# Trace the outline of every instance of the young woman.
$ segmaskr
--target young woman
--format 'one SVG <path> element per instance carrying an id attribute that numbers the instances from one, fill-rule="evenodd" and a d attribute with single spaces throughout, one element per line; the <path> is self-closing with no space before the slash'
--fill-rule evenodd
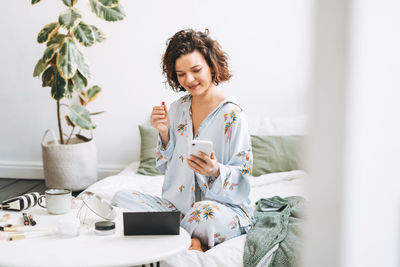
<path id="1" fill-rule="evenodd" d="M 217 42 L 209 37 L 208 31 L 200 32 L 189 29 L 178 32 L 167 41 L 167 48 L 162 60 L 163 72 L 171 88 L 176 91 L 187 91 L 186 95 L 171 104 L 169 112 L 165 105 L 153 107 L 150 124 L 159 131 L 159 139 L 156 155 L 157 168 L 166 171 L 161 198 L 131 191 L 117 192 L 112 203 L 136 210 L 179 210 L 182 214 L 181 226 L 192 236 L 192 249 L 203 251 L 229 239 L 248 232 L 255 222 L 250 204 L 249 195 L 250 188 L 248 176 L 251 175 L 252 163 L 252 155 L 246 119 L 242 109 L 233 97 L 227 97 L 225 93 L 216 86 L 220 83 L 229 80 L 231 76 L 228 68 L 227 57 Z M 212 141 L 214 150 L 209 157 L 203 153 L 199 155 L 188 155 L 191 139 Z"/>

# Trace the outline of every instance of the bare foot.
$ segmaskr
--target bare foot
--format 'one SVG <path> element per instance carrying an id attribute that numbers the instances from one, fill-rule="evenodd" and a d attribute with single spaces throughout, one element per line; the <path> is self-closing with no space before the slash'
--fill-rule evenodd
<path id="1" fill-rule="evenodd" d="M 189 250 L 197 250 L 203 252 L 204 252 L 204 251 L 201 244 L 200 240 L 197 238 L 192 238 L 191 241 L 191 247 L 190 245 Z"/>

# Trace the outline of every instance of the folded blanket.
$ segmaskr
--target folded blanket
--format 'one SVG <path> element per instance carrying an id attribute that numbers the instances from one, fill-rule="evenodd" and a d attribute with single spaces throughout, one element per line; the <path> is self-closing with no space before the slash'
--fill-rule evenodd
<path id="1" fill-rule="evenodd" d="M 260 199 L 256 204 L 256 209 L 254 214 L 257 222 L 252 230 L 249 231 L 245 245 L 244 252 L 243 263 L 245 267 L 265 266 L 266 258 L 268 257 L 267 252 L 274 248 L 276 244 L 280 244 L 278 248 L 274 253 L 273 257 L 269 264 L 270 267 L 289 267 L 299 265 L 299 250 L 302 243 L 301 236 L 301 229 L 303 226 L 304 219 L 303 215 L 305 207 L 305 199 L 301 197 L 292 197 L 282 198 L 277 196 L 267 199 Z"/>

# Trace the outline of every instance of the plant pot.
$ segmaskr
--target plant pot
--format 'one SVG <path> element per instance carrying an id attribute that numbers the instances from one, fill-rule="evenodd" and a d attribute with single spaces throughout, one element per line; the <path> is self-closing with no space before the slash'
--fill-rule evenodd
<path id="1" fill-rule="evenodd" d="M 72 138 L 69 143 L 61 145 L 56 138 L 55 132 L 51 129 L 47 129 L 44 134 L 42 140 L 42 153 L 45 182 L 47 188 L 57 188 L 68 189 L 73 191 L 77 191 L 85 189 L 90 185 L 97 181 L 97 153 L 95 144 L 93 138 L 91 141 L 85 142 L 76 138 Z M 49 131 L 53 136 L 54 140 L 46 142 L 43 141 Z"/>

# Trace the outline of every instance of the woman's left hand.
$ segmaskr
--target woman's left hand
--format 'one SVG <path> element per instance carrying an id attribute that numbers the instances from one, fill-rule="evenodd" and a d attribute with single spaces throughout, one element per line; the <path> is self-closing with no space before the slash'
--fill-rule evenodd
<path id="1" fill-rule="evenodd" d="M 215 155 L 213 151 L 210 156 L 208 156 L 204 153 L 200 152 L 198 156 L 190 155 L 186 160 L 190 168 L 197 173 L 207 176 L 212 176 L 217 178 L 220 174 L 219 165 L 215 157 Z"/>

